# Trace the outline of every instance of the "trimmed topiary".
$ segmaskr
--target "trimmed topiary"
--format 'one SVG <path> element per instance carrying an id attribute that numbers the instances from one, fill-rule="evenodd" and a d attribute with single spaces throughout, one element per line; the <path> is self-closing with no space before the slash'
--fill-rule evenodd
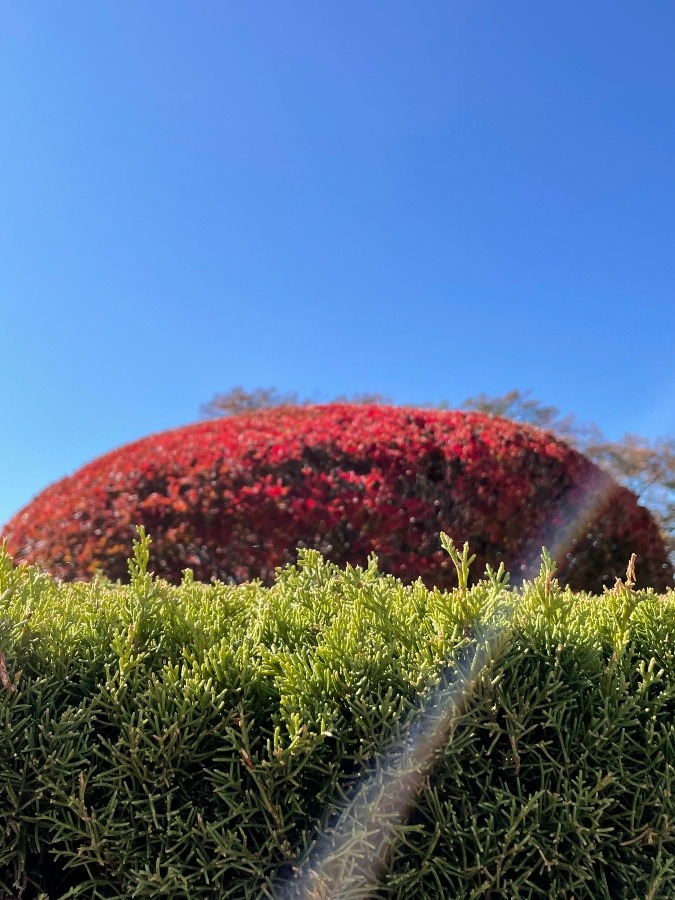
<path id="1" fill-rule="evenodd" d="M 600 591 L 624 573 L 632 552 L 638 554 L 637 583 L 661 591 L 673 584 L 673 571 L 654 519 L 631 492 L 621 487 L 582 455 L 549 433 L 521 424 L 476 413 L 340 404 L 301 407 L 287 406 L 194 424 L 147 437 L 102 456 L 42 492 L 7 524 L 4 530 L 9 552 L 19 561 L 38 564 L 63 580 L 88 580 L 99 570 L 113 580 L 126 578 L 128 553 L 138 524 L 153 536 L 152 566 L 158 575 L 176 584 L 187 566 L 198 580 L 243 581 L 258 578 L 270 585 L 276 567 L 295 561 L 297 547 L 315 548 L 336 564 L 364 564 L 371 553 L 377 553 L 381 568 L 408 583 L 420 577 L 427 586 L 450 587 L 455 583 L 454 569 L 439 544 L 441 530 L 458 542 L 468 541 L 476 555 L 475 572 L 501 563 L 518 578 L 534 574 L 543 544 L 555 548 L 561 581 L 578 590 Z"/>

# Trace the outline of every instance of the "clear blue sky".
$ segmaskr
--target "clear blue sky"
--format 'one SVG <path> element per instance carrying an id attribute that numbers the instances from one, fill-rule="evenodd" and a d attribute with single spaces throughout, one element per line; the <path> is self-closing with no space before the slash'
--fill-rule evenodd
<path id="1" fill-rule="evenodd" d="M 200 404 L 238 384 L 250 389 L 269 386 L 325 401 L 340 393 L 377 390 L 406 405 L 445 400 L 458 406 L 467 396 L 519 388 L 618 437 L 628 430 L 654 437 L 675 432 L 675 5 L 669 0 L 644 3 L 567 0 L 540 2 L 292 2 L 69 2 L 4 3 L 0 9 L 0 255 L 2 422 L 0 433 L 0 524 L 45 486 L 96 456 L 133 439 L 198 419 Z"/>

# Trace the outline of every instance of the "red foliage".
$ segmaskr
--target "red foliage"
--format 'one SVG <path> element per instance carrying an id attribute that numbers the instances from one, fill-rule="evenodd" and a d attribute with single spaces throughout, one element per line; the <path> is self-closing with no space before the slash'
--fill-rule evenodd
<path id="1" fill-rule="evenodd" d="M 364 565 L 370 552 L 378 553 L 381 568 L 408 583 L 420 576 L 428 586 L 450 587 L 455 571 L 438 538 L 442 530 L 460 544 L 467 540 L 476 556 L 474 576 L 482 575 L 486 562 L 496 568 L 501 560 L 517 579 L 538 570 L 542 544 L 552 547 L 565 534 L 558 558 L 560 579 L 575 588 L 598 591 L 624 574 L 631 552 L 638 554 L 637 583 L 660 590 L 672 584 L 673 572 L 655 522 L 630 491 L 620 487 L 588 460 L 546 431 L 481 414 L 341 404 L 311 407 L 281 407 L 195 424 L 142 439 L 100 457 L 42 492 L 7 524 L 3 532 L 14 560 L 36 563 L 64 580 L 88 579 L 99 569 L 113 579 L 124 579 L 136 526 L 142 523 L 153 538 L 151 564 L 158 575 L 177 583 L 185 566 L 192 568 L 196 579 L 246 580 L 258 577 L 270 584 L 276 567 L 295 561 L 297 546 L 313 547 L 338 564 Z M 596 498 L 595 506 L 586 504 L 589 493 Z"/>

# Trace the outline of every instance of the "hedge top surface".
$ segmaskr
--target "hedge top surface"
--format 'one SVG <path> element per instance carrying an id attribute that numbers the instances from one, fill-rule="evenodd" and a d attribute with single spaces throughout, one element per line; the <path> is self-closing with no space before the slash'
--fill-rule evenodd
<path id="1" fill-rule="evenodd" d="M 628 581 L 595 598 L 561 589 L 546 558 L 539 577 L 511 593 L 502 571 L 448 593 L 382 576 L 373 558 L 365 570 L 334 567 L 313 550 L 300 551 L 298 564 L 278 572 L 274 586 L 184 583 L 177 588 L 149 575 L 147 541 L 142 536 L 130 566 L 131 585 L 63 584 L 0 553 L 0 807 L 6 812 L 0 894 L 27 900 L 39 884 L 53 897 L 242 898 L 298 898 L 311 896 L 297 887 L 338 885 L 342 896 L 365 896 L 362 877 L 376 876 L 368 895 L 386 900 L 427 900 L 432 897 L 594 898 L 674 896 L 674 800 L 675 595 L 635 591 Z M 442 728 L 420 756 L 401 752 L 417 739 L 441 697 Z M 491 650 L 477 670 L 467 671 L 466 651 L 487 641 Z"/>
<path id="2" fill-rule="evenodd" d="M 152 567 L 160 576 L 177 583 L 188 566 L 198 580 L 243 581 L 258 578 L 270 585 L 276 568 L 293 561 L 297 546 L 316 549 L 338 564 L 364 564 L 370 552 L 377 552 L 383 569 L 409 583 L 421 576 L 427 586 L 451 587 L 456 575 L 438 545 L 441 530 L 460 543 L 468 540 L 477 556 L 476 570 L 504 562 L 508 571 L 532 574 L 526 563 L 537 560 L 543 543 L 551 545 L 551 533 L 575 526 L 577 536 L 560 562 L 560 579 L 577 589 L 600 591 L 624 572 L 632 552 L 638 554 L 637 584 L 662 590 L 672 584 L 673 571 L 654 520 L 633 495 L 552 434 L 528 426 L 476 413 L 340 404 L 282 407 L 194 424 L 150 436 L 105 454 L 43 491 L 7 524 L 3 533 L 16 560 L 39 564 L 63 580 L 89 579 L 99 570 L 114 580 L 126 577 L 126 556 L 137 525 L 143 524 L 153 537 Z M 580 516 L 590 491 L 602 499 L 595 509 Z"/>

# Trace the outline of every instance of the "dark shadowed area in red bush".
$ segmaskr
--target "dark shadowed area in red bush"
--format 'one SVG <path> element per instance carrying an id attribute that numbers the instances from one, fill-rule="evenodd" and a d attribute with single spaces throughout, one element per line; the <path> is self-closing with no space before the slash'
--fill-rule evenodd
<path id="1" fill-rule="evenodd" d="M 2 531 L 15 561 L 35 563 L 63 580 L 88 580 L 99 570 L 112 579 L 127 580 L 127 561 L 137 525 L 143 525 L 153 538 L 151 565 L 157 575 L 177 584 L 187 566 L 198 580 L 273 581 L 274 568 L 296 560 L 296 547 L 316 548 L 337 564 L 364 565 L 370 552 L 378 554 L 381 569 L 409 583 L 420 576 L 427 587 L 449 588 L 455 584 L 454 567 L 438 541 L 442 530 L 460 544 L 467 540 L 476 556 L 472 572 L 479 578 L 487 563 L 530 577 L 522 562 L 529 560 L 538 568 L 543 535 L 564 526 L 577 513 L 590 483 L 600 487 L 603 500 L 589 520 L 576 522 L 577 540 L 559 563 L 559 579 L 575 589 L 598 592 L 624 574 L 632 552 L 637 553 L 637 585 L 662 591 L 673 583 L 673 570 L 654 519 L 631 492 L 615 483 L 589 460 L 546 431 L 481 414 L 371 405 L 330 404 L 321 406 L 285 406 L 194 424 L 151 436 L 108 453 L 46 489 L 14 517 Z"/>

